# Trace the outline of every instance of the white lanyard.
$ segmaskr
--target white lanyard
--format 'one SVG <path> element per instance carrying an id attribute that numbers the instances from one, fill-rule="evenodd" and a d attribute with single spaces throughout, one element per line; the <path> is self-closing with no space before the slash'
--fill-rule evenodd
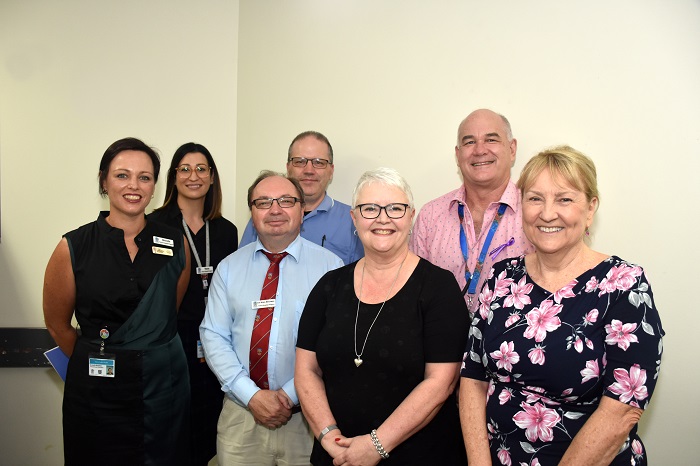
<path id="1" fill-rule="evenodd" d="M 209 225 L 208 219 L 205 222 L 205 264 L 203 267 L 189 228 L 186 223 L 183 216 L 182 222 L 185 233 L 197 264 L 196 273 L 201 276 L 204 290 L 208 289 L 208 275 L 213 272 L 213 267 L 210 266 L 210 248 Z"/>

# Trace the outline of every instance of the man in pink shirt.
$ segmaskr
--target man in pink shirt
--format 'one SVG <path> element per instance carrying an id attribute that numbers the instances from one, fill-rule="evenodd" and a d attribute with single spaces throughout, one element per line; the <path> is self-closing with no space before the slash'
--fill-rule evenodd
<path id="1" fill-rule="evenodd" d="M 511 169 L 515 161 L 517 146 L 517 141 L 513 138 L 510 124 L 505 117 L 490 110 L 482 109 L 473 112 L 464 119 L 459 126 L 455 151 L 456 161 L 463 177 L 463 185 L 423 206 L 414 225 L 410 246 L 413 252 L 435 264 L 452 272 L 463 290 L 470 312 L 474 312 L 478 304 L 478 295 L 493 263 L 506 258 L 528 253 L 534 250 L 522 231 L 521 206 L 521 194 L 511 179 Z"/>

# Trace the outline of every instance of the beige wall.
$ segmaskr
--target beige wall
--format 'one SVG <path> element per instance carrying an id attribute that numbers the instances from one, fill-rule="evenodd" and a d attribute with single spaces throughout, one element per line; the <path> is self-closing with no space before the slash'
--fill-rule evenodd
<path id="1" fill-rule="evenodd" d="M 592 2 L 545 0 L 522 2 L 450 0 L 278 1 L 244 1 L 240 4 L 237 175 L 238 185 L 237 224 L 247 219 L 243 190 L 261 168 L 283 169 L 287 145 L 295 133 L 312 128 L 325 133 L 334 145 L 336 168 L 331 194 L 348 203 L 354 184 L 363 171 L 382 165 L 398 168 L 412 185 L 418 206 L 459 185 L 453 150 L 458 122 L 474 108 L 490 107 L 509 117 L 519 144 L 516 175 L 529 157 L 546 146 L 566 142 L 590 155 L 599 167 L 602 204 L 596 218 L 592 247 L 643 265 L 647 269 L 667 334 L 661 378 L 650 409 L 643 418 L 642 433 L 653 464 L 698 464 L 692 446 L 700 435 L 700 425 L 692 414 L 700 411 L 696 389 L 700 381 L 694 362 L 694 314 L 700 310 L 693 298 L 695 264 L 700 263 L 697 243 L 700 158 L 700 3 L 692 0 Z"/>
<path id="2" fill-rule="evenodd" d="M 235 200 L 235 174 L 238 2 L 228 0 L 196 2 L 160 0 L 144 2 L 133 0 L 115 2 L 83 0 L 0 0 L 0 187 L 1 191 L 0 292 L 0 326 L 38 327 L 43 325 L 41 301 L 42 277 L 47 260 L 63 233 L 95 219 L 98 211 L 108 206 L 97 194 L 97 174 L 100 157 L 111 142 L 126 136 L 136 136 L 159 149 L 166 169 L 177 146 L 192 139 L 207 146 L 216 158 L 225 191 L 225 213 L 232 219 Z M 62 382 L 48 369 L 0 369 L 0 465 L 63 465 L 61 418 Z M 160 182 L 152 207 L 162 204 L 165 182 Z"/>
<path id="3" fill-rule="evenodd" d="M 697 148 L 700 138 L 700 29 L 700 4 L 695 0 L 594 2 L 479 2 L 464 0 L 252 1 L 203 1 L 97 2 L 85 0 L 0 0 L 0 196 L 2 219 L 0 250 L 0 326 L 41 326 L 41 279 L 46 262 L 62 233 L 92 220 L 105 204 L 97 194 L 96 173 L 100 155 L 111 141 L 132 134 L 159 148 L 165 162 L 180 143 L 193 139 L 210 147 L 224 176 L 225 214 L 242 229 L 248 217 L 244 191 L 261 168 L 283 170 L 287 144 L 300 130 L 315 129 L 326 133 L 336 150 L 336 174 L 330 193 L 348 203 L 354 182 L 364 170 L 383 165 L 398 168 L 412 185 L 418 206 L 460 184 L 452 155 L 457 124 L 472 109 L 488 106 L 509 116 L 520 145 L 514 174 L 533 153 L 548 145 L 567 142 L 589 154 L 599 166 L 602 201 L 593 238 L 594 248 L 640 263 L 647 269 L 668 336 L 661 378 L 650 410 L 643 417 L 642 433 L 654 464 L 694 464 L 691 446 L 700 433 L 700 427 L 691 415 L 700 409 L 694 390 L 700 379 L 694 369 L 690 315 L 699 307 L 691 300 L 692 268 L 700 258 L 693 241 L 698 222 L 690 218 L 700 197 Z M 62 464 L 60 405 L 62 384 L 46 369 L 0 369 L 0 464 Z M 154 205 L 163 199 L 160 185 Z"/>

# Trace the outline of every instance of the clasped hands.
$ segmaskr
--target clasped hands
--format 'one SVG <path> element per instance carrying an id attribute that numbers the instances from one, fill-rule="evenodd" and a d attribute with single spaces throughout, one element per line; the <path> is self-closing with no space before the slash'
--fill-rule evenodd
<path id="1" fill-rule="evenodd" d="M 276 429 L 287 423 L 291 418 L 294 405 L 292 401 L 283 389 L 275 390 L 267 390 L 261 389 L 251 398 L 248 404 L 248 408 L 253 415 L 256 423 L 270 429 Z"/>
<path id="2" fill-rule="evenodd" d="M 334 466 L 375 466 L 382 460 L 372 442 L 369 434 L 350 438 L 346 437 L 341 434 L 331 432 L 323 438 L 323 446 L 333 459 Z"/>

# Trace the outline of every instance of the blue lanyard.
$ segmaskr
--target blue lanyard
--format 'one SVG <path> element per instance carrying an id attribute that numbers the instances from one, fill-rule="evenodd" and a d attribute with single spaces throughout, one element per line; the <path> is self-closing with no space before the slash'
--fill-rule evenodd
<path id="1" fill-rule="evenodd" d="M 461 290 L 464 296 L 467 292 L 471 295 L 475 294 L 476 289 L 486 256 L 494 235 L 505 212 L 508 204 L 501 203 L 496 215 L 493 220 L 486 238 L 481 250 L 476 266 L 473 273 L 470 272 L 468 266 L 468 250 L 467 237 L 463 226 L 464 212 L 464 204 L 458 204 L 458 213 L 460 221 L 460 245 L 465 264 L 465 278 L 466 282 L 465 287 Z"/>

